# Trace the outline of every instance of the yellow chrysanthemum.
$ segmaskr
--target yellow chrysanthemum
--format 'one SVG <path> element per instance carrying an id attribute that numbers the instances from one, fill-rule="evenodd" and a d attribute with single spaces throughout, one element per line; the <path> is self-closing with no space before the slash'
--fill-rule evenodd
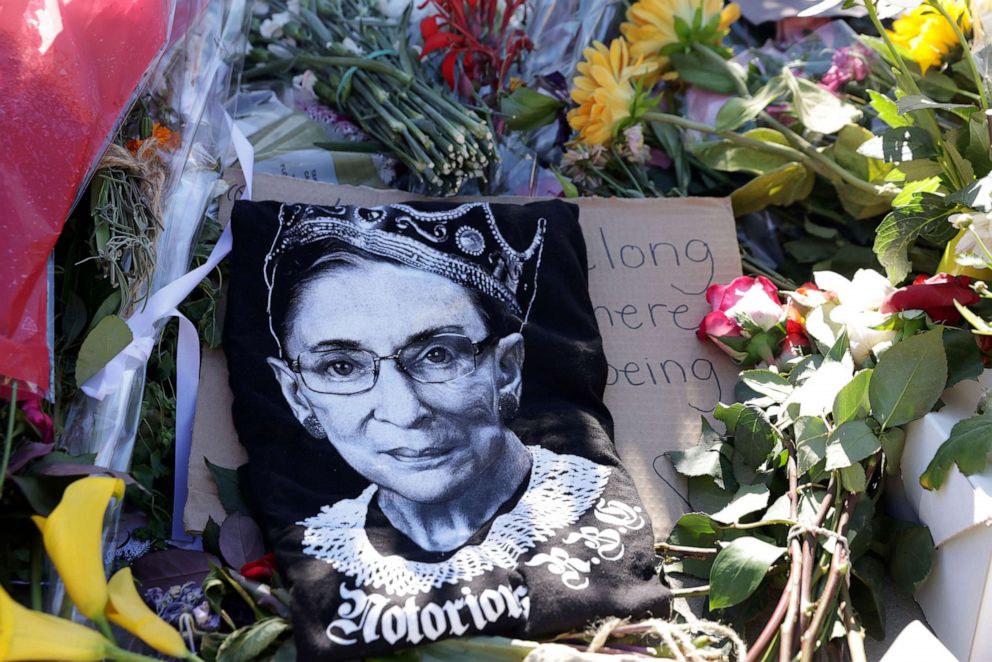
<path id="1" fill-rule="evenodd" d="M 740 17 L 740 7 L 734 2 L 724 7 L 723 0 L 638 0 L 627 11 L 627 21 L 621 25 L 621 32 L 631 44 L 631 52 L 635 57 L 642 56 L 656 59 L 662 69 L 667 67 L 669 58 L 664 52 L 667 47 L 682 43 L 687 45 L 694 42 L 715 46 L 719 44 L 731 24 Z"/>
<path id="2" fill-rule="evenodd" d="M 931 67 L 939 67 L 943 58 L 954 48 L 959 45 L 959 41 L 952 27 L 943 15 L 935 8 L 927 4 L 923 4 L 893 22 L 893 31 L 887 32 L 894 43 L 907 49 L 924 74 Z M 942 6 L 966 34 L 971 30 L 971 19 L 966 0 L 939 0 Z"/>
<path id="3" fill-rule="evenodd" d="M 580 141 L 590 145 L 603 145 L 610 141 L 624 122 L 635 113 L 638 99 L 638 82 L 645 86 L 647 77 L 657 69 L 657 63 L 647 61 L 641 56 L 634 61 L 624 38 L 615 38 L 608 49 L 602 42 L 596 42 L 584 51 L 585 61 L 577 66 L 578 74 L 574 80 L 571 97 L 580 106 L 567 113 L 570 127 L 579 132 Z"/>

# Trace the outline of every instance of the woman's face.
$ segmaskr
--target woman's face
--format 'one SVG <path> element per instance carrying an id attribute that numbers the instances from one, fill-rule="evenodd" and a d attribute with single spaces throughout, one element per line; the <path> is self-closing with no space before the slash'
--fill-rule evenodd
<path id="1" fill-rule="evenodd" d="M 377 380 L 370 390 L 350 395 L 321 394 L 314 391 L 280 359 L 269 359 L 289 405 L 301 422 L 311 415 L 318 419 L 332 444 L 350 466 L 372 482 L 407 499 L 423 503 L 441 503 L 459 495 L 467 485 L 483 477 L 500 456 L 505 437 L 498 405 L 500 392 L 519 393 L 523 353 L 523 337 L 513 333 L 477 355 L 475 371 L 444 383 L 419 383 L 401 370 L 395 360 L 381 360 Z M 302 286 L 288 316 L 283 347 L 288 362 L 305 352 L 341 347 L 365 349 L 379 356 L 391 356 L 424 333 L 462 334 L 478 344 L 489 332 L 467 289 L 445 278 L 419 270 L 387 263 L 369 261 L 338 267 L 314 278 Z"/>

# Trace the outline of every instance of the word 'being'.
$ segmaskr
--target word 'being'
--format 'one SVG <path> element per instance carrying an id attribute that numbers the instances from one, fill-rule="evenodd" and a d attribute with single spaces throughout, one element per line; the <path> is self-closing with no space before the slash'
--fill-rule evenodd
<path id="1" fill-rule="evenodd" d="M 351 590 L 341 583 L 340 594 L 343 601 L 337 611 L 337 617 L 326 628 L 326 636 L 337 645 L 353 645 L 360 642 L 369 643 L 382 639 L 391 644 L 405 642 L 414 645 L 424 640 L 433 641 L 449 636 L 460 636 L 469 630 L 478 631 L 505 618 L 527 620 L 529 613 L 530 601 L 526 586 L 511 587 L 504 585 L 486 589 L 475 595 L 468 586 L 460 589 L 463 597 L 438 603 L 430 601 L 418 606 L 415 596 L 408 598 L 402 605 L 383 595 L 365 592 L 359 589 Z"/>
<path id="2" fill-rule="evenodd" d="M 704 401 L 686 403 L 691 407 L 703 412 L 711 412 L 722 399 L 722 388 L 717 370 L 712 362 L 705 358 L 696 358 L 686 367 L 679 361 L 671 359 L 655 360 L 645 358 L 641 361 L 628 361 L 624 363 L 612 363 L 608 357 L 606 386 L 640 387 L 662 387 L 674 384 L 684 385 L 692 383 L 688 392 L 701 392 Z"/>

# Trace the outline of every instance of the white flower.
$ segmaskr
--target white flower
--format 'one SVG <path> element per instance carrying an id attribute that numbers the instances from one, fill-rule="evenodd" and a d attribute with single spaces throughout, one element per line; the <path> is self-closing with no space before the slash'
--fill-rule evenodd
<path id="1" fill-rule="evenodd" d="M 292 82 L 294 88 L 303 92 L 309 99 L 316 99 L 316 95 L 314 91 L 314 86 L 317 81 L 317 77 L 309 68 L 302 73 L 293 77 Z"/>
<path id="2" fill-rule="evenodd" d="M 760 283 L 755 282 L 734 305 L 724 311 L 725 315 L 737 321 L 742 326 L 747 326 L 749 322 L 765 331 L 770 329 L 780 323 L 784 316 L 785 310 L 783 306 L 772 299 Z"/>
<path id="3" fill-rule="evenodd" d="M 270 8 L 269 3 L 264 0 L 253 0 L 251 11 L 253 15 L 260 16 L 265 16 L 269 14 Z"/>
<path id="4" fill-rule="evenodd" d="M 364 50 L 355 42 L 349 37 L 347 37 L 341 42 L 341 46 L 350 52 L 355 54 L 360 55 L 364 54 Z"/>
<path id="5" fill-rule="evenodd" d="M 281 37 L 283 33 L 283 27 L 290 22 L 292 18 L 289 12 L 278 12 L 263 21 L 260 26 L 260 33 L 263 38 L 270 39 L 277 39 Z"/>
<path id="6" fill-rule="evenodd" d="M 300 0 L 288 0 L 287 5 L 287 9 L 290 14 L 296 15 L 300 15 Z"/>
<path id="7" fill-rule="evenodd" d="M 977 212 L 962 214 L 952 214 L 948 220 L 953 226 L 959 229 L 969 228 L 961 237 L 954 249 L 957 255 L 966 255 L 983 260 L 988 259 L 978 241 L 979 237 L 986 247 L 992 249 L 992 214 Z"/>
<path id="8" fill-rule="evenodd" d="M 378 0 L 377 5 L 379 12 L 388 18 L 395 19 L 400 19 L 408 6 L 411 4 L 411 0 Z"/>
<path id="9" fill-rule="evenodd" d="M 883 324 L 890 317 L 879 310 L 885 298 L 895 290 L 886 278 L 874 270 L 860 269 L 851 280 L 833 272 L 818 272 L 814 274 L 814 280 L 820 289 L 833 293 L 837 303 L 826 303 L 807 314 L 806 329 L 816 340 L 827 346 L 832 346 L 843 331 L 847 332 L 851 353 L 857 366 L 861 366 L 872 351 L 877 356 L 891 346 L 896 336 L 896 330 L 883 330 L 875 328 Z"/>

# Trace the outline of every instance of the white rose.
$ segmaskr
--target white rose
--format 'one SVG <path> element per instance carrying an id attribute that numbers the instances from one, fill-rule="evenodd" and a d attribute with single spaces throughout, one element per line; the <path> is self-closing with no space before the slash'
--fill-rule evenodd
<path id="1" fill-rule="evenodd" d="M 251 11 L 253 15 L 260 16 L 265 16 L 269 14 L 270 8 L 269 3 L 264 0 L 253 0 Z"/>
<path id="2" fill-rule="evenodd" d="M 829 346 L 835 342 L 842 330 L 847 332 L 851 353 L 856 365 L 861 366 L 872 351 L 877 356 L 891 345 L 896 335 L 895 330 L 880 330 L 873 327 L 882 325 L 890 316 L 878 311 L 883 302 L 895 289 L 884 276 L 873 270 L 860 269 L 851 280 L 833 272 L 816 272 L 813 277 L 818 287 L 835 295 L 837 301 L 836 305 L 828 304 L 814 310 L 807 318 L 807 331 L 823 344 Z"/>
<path id="3" fill-rule="evenodd" d="M 725 311 L 725 315 L 736 320 L 743 326 L 749 322 L 766 331 L 781 322 L 785 311 L 784 307 L 774 301 L 760 284 L 755 282 L 736 303 Z"/>
<path id="4" fill-rule="evenodd" d="M 819 289 L 834 292 L 840 304 L 862 311 L 873 310 L 878 310 L 887 296 L 896 290 L 886 277 L 872 269 L 859 269 L 852 280 L 830 271 L 816 272 L 813 277 Z"/>

